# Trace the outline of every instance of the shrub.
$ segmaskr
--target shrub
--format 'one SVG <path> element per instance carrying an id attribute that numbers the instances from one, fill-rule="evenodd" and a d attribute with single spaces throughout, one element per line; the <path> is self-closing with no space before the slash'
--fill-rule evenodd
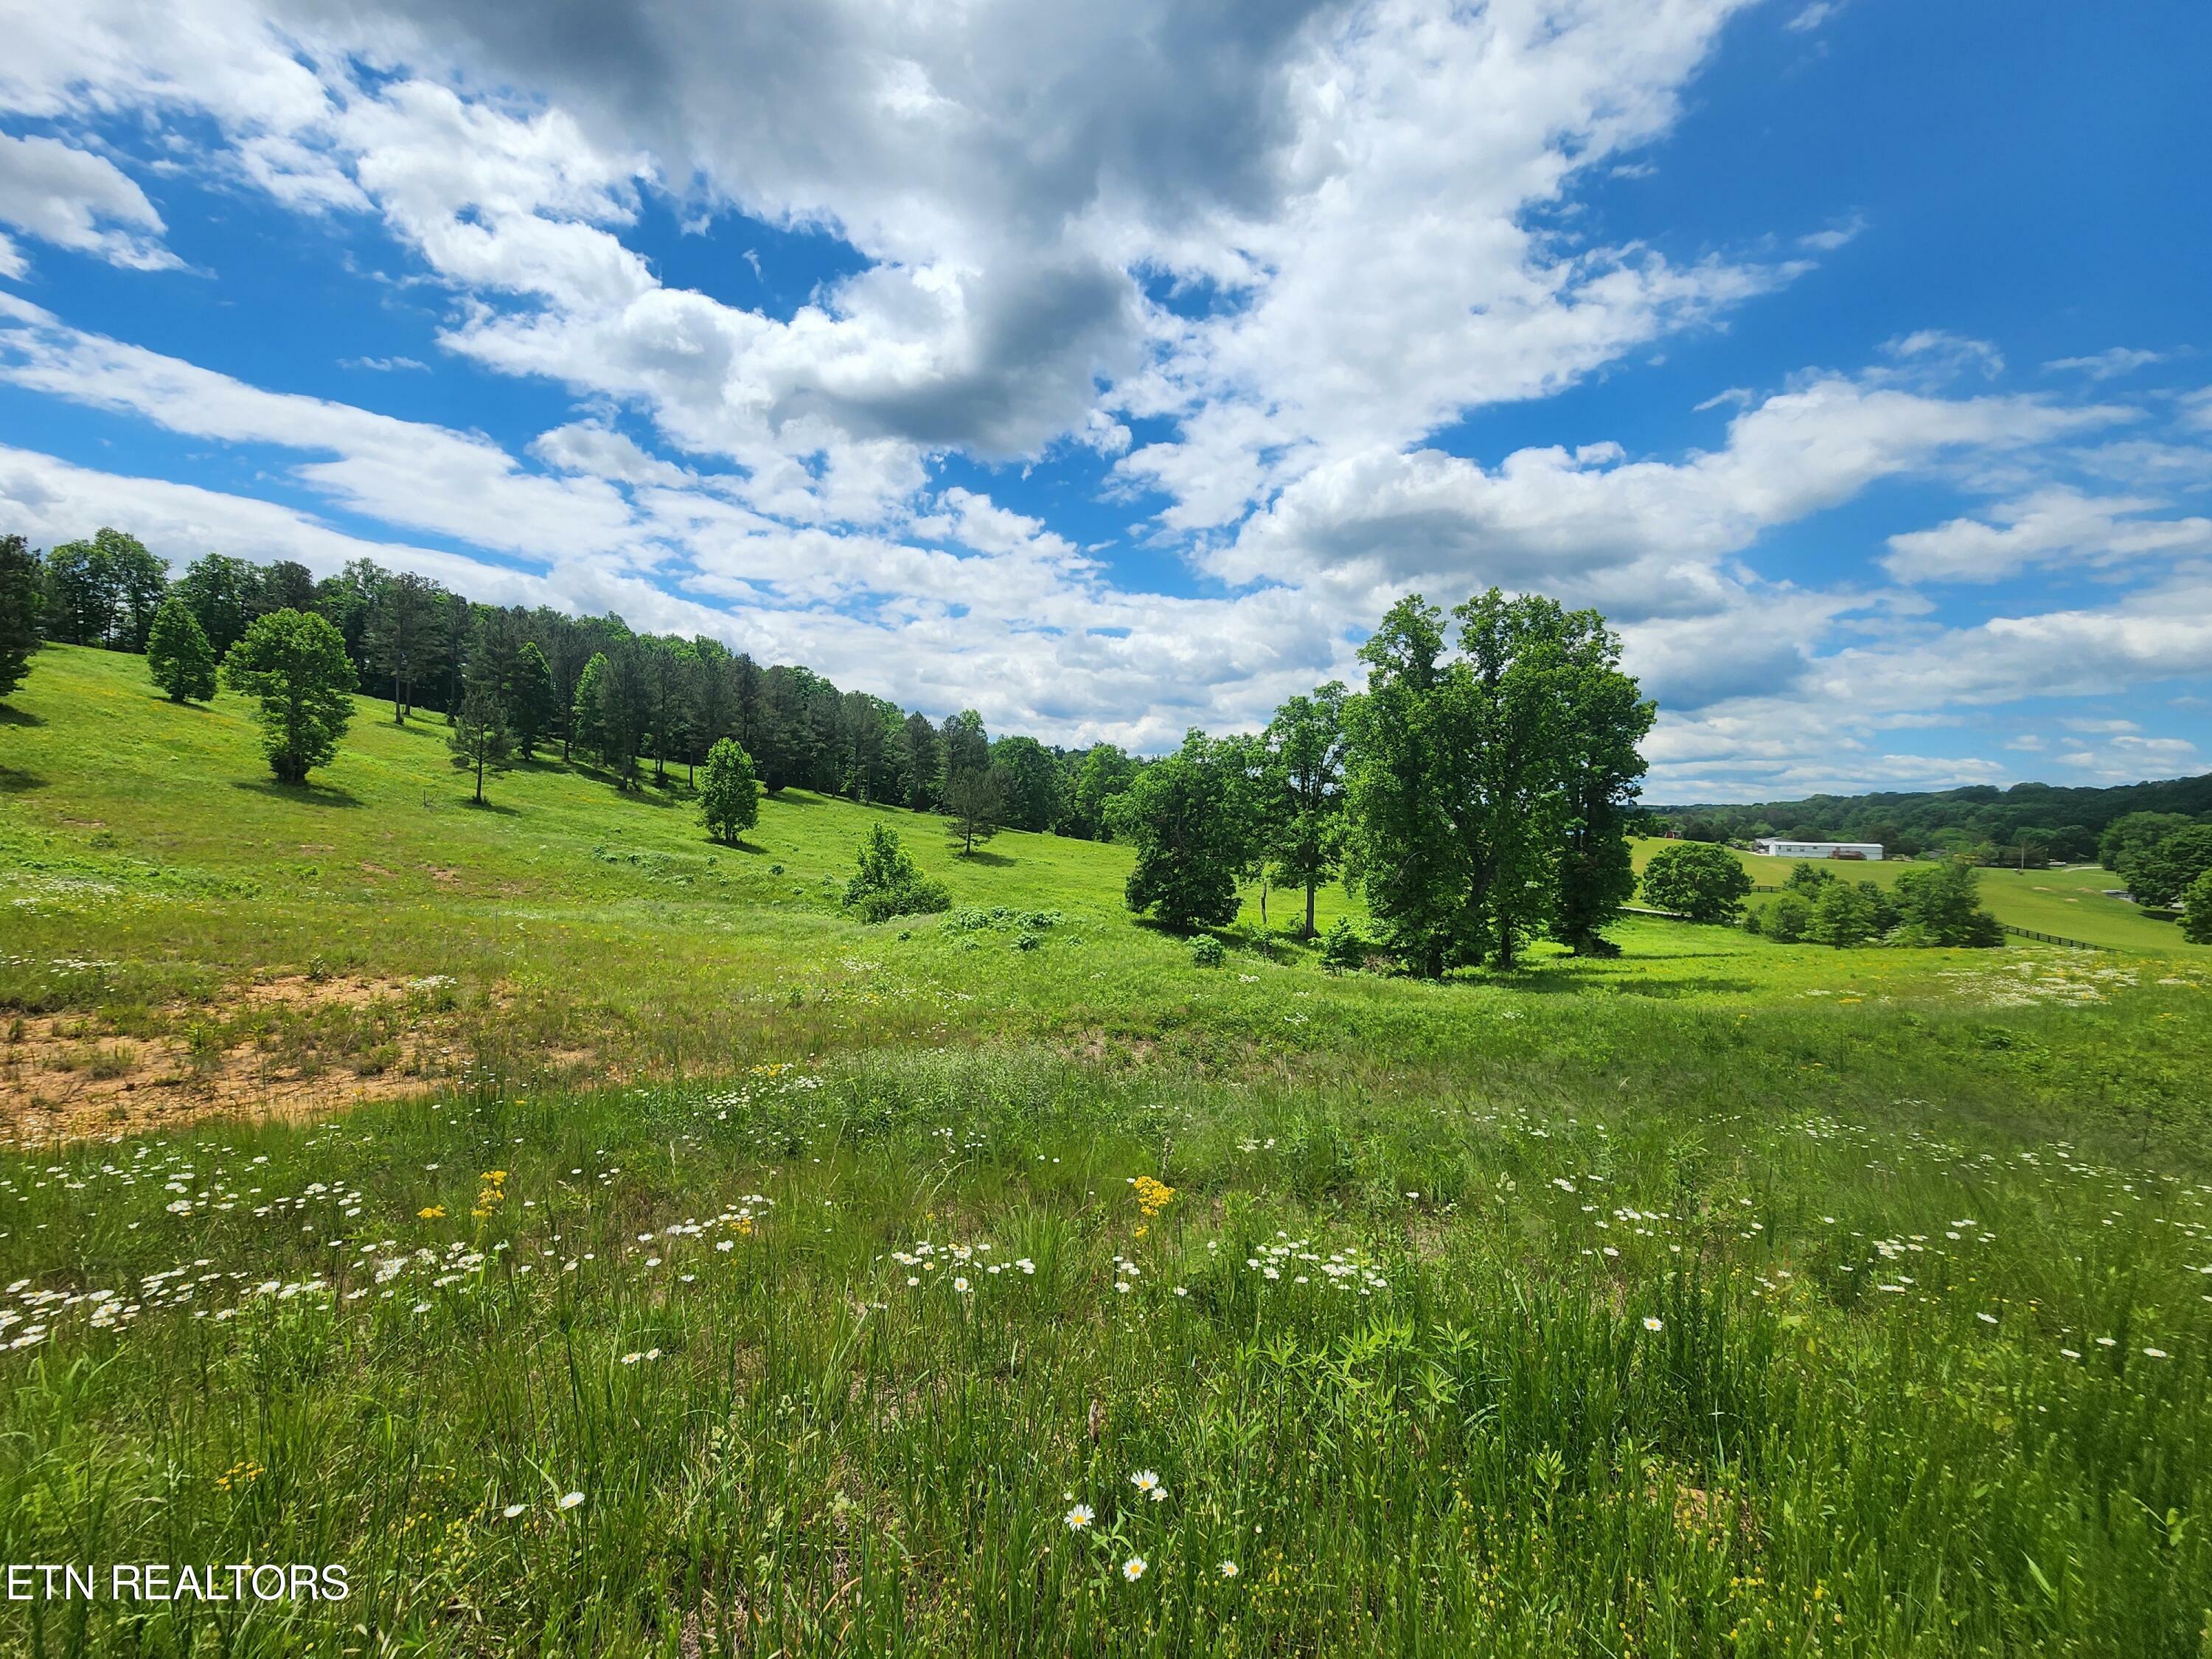
<path id="1" fill-rule="evenodd" d="M 1806 937 L 1813 918 L 1813 905 L 1800 893 L 1792 891 L 1781 894 L 1765 909 L 1764 915 L 1764 931 L 1766 937 L 1783 943 L 1799 942 Z"/>
<path id="2" fill-rule="evenodd" d="M 1364 964 L 1369 949 L 1367 943 L 1347 918 L 1340 917 L 1324 934 L 1321 959 L 1325 969 L 1339 972 L 1357 970 Z"/>
<path id="3" fill-rule="evenodd" d="M 1189 949 L 1193 967 L 1210 969 L 1221 967 L 1225 958 L 1225 951 L 1220 939 L 1210 934 L 1200 934 L 1191 939 Z"/>
<path id="4" fill-rule="evenodd" d="M 1642 891 L 1646 902 L 1656 908 L 1674 912 L 1701 923 L 1733 922 L 1753 884 L 1735 855 L 1724 847 L 1686 842 L 1672 844 L 1656 854 L 1643 875 Z"/>
<path id="5" fill-rule="evenodd" d="M 942 912 L 951 908 L 950 893 L 943 884 L 923 875 L 904 848 L 896 832 L 883 823 L 872 825 L 858 848 L 856 872 L 845 889 L 844 903 L 873 924 L 902 915 Z"/>

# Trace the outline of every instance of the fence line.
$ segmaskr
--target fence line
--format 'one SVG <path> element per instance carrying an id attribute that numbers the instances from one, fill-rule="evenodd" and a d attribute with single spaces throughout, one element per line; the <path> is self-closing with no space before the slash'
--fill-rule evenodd
<path id="1" fill-rule="evenodd" d="M 2116 948 L 2000 923 L 2003 932 L 2007 934 L 2078 949 L 2098 951 L 2109 951 Z"/>

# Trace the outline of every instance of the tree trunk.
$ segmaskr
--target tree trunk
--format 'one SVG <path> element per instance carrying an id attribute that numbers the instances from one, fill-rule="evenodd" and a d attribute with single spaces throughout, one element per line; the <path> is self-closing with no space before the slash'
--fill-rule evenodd
<path id="1" fill-rule="evenodd" d="M 483 805 L 483 787 L 484 767 L 483 755 L 481 749 L 477 758 L 476 775 L 475 804 L 480 805 Z"/>
<path id="2" fill-rule="evenodd" d="M 1316 883 L 1310 878 L 1305 887 L 1305 914 L 1303 937 L 1310 941 L 1315 936 L 1316 929 L 1315 921 Z"/>

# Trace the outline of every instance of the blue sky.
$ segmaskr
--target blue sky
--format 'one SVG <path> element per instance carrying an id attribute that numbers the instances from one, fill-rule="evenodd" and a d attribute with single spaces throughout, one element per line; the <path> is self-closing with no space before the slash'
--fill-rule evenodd
<path id="1" fill-rule="evenodd" d="M 1494 582 L 1603 609 L 1661 708 L 1650 793 L 1673 800 L 2020 780 L 2105 783 L 2202 771 L 2212 738 L 2212 363 L 2203 333 L 2212 125 L 2191 81 L 2212 45 L 2205 8 L 1677 0 L 1115 7 L 1109 16 L 1006 0 L 938 9 L 836 0 L 628 0 L 525 20 L 489 1 L 186 0 L 161 12 L 93 0 L 23 17 L 0 76 L 0 523 L 46 545 L 112 522 L 180 563 L 206 550 L 418 568 L 481 599 L 622 611 L 635 626 L 706 632 L 939 714 L 975 705 L 995 728 L 1160 749 L 1188 726 L 1249 726 L 1287 694 L 1339 676 L 1382 608 L 1409 588 L 1449 604 Z"/>

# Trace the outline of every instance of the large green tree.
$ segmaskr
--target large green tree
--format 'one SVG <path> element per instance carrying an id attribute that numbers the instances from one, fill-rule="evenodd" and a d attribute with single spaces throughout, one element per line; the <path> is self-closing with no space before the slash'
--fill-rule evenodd
<path id="1" fill-rule="evenodd" d="M 6 699 L 27 678 L 31 654 L 38 647 L 41 603 L 42 562 L 20 534 L 0 535 L 0 699 Z"/>
<path id="2" fill-rule="evenodd" d="M 594 726 L 600 757 L 614 770 L 622 787 L 628 789 L 639 784 L 637 762 L 649 739 L 653 708 L 653 687 L 641 642 L 634 637 L 616 641 L 606 655 L 605 669 L 597 680 Z"/>
<path id="3" fill-rule="evenodd" d="M 418 683 L 439 671 L 446 647 L 447 617 L 441 599 L 443 591 L 428 579 L 410 571 L 385 576 L 370 596 L 362 640 L 368 661 L 390 681 L 394 722 L 405 723 Z"/>
<path id="4" fill-rule="evenodd" d="M 1113 800 L 1127 790 L 1138 771 L 1138 763 L 1119 746 L 1101 741 L 1085 754 L 1076 769 L 1071 804 L 1069 832 L 1080 837 L 1103 840 L 1112 838 L 1108 811 Z"/>
<path id="5" fill-rule="evenodd" d="M 243 635 L 252 617 L 265 609 L 256 603 L 262 587 L 261 573 L 248 562 L 228 555 L 209 553 L 190 563 L 174 585 L 174 595 L 189 609 L 218 659 Z M 264 607 L 306 610 L 307 605 Z"/>
<path id="6" fill-rule="evenodd" d="M 1558 854 L 1551 933 L 1579 956 L 1618 954 L 1601 930 L 1617 918 L 1637 886 L 1626 830 L 1646 766 L 1640 747 L 1656 720 L 1656 705 L 1643 697 L 1638 683 L 1620 669 L 1620 641 L 1594 611 L 1563 614 L 1561 654 L 1555 678 L 1559 723 L 1558 753 L 1565 819 L 1564 838 Z"/>
<path id="7" fill-rule="evenodd" d="M 150 678 L 173 702 L 207 702 L 216 694 L 217 656 L 195 614 L 179 597 L 167 599 L 156 611 L 148 635 L 146 655 Z"/>
<path id="8" fill-rule="evenodd" d="M 1276 788 L 1262 815 L 1265 851 L 1285 882 L 1304 890 L 1304 912 L 1301 937 L 1314 938 L 1317 889 L 1334 875 L 1341 857 L 1346 687 L 1334 681 L 1309 696 L 1293 696 L 1277 710 L 1264 734 L 1275 763 L 1270 778 Z"/>
<path id="9" fill-rule="evenodd" d="M 355 672 L 339 632 L 320 615 L 280 610 L 256 619 L 224 659 L 223 678 L 234 690 L 257 698 L 264 750 L 275 775 L 283 783 L 303 784 L 310 769 L 328 763 L 351 717 Z"/>
<path id="10" fill-rule="evenodd" d="M 1146 767 L 1110 809 L 1115 833 L 1135 849 L 1135 865 L 1125 885 L 1128 908 L 1152 914 L 1173 929 L 1223 926 L 1234 920 L 1239 907 L 1237 877 L 1249 854 L 1249 826 L 1241 820 L 1235 757 L 1202 732 L 1193 729 L 1179 750 Z"/>
<path id="11" fill-rule="evenodd" d="M 1642 896 L 1650 906 L 1708 924 L 1729 922 L 1736 916 L 1754 884 L 1739 860 L 1724 846 L 1681 840 L 1659 849 L 1650 860 L 1642 878 Z"/>
<path id="12" fill-rule="evenodd" d="M 2002 927 L 1981 906 L 1978 872 L 1967 860 L 1954 859 L 1940 863 L 1918 865 L 1900 872 L 1893 890 L 1905 942 L 1934 946 L 1992 947 L 2002 943 Z"/>
<path id="13" fill-rule="evenodd" d="M 2133 856 L 2127 868 L 2130 891 L 2140 904 L 2159 908 L 2171 908 L 2197 878 L 2212 866 L 2212 823 L 2179 829 L 2162 837 L 2154 846 Z"/>
<path id="14" fill-rule="evenodd" d="M 907 715 L 901 727 L 902 773 L 905 785 L 907 806 L 916 812 L 929 810 L 939 804 L 943 781 L 943 751 L 938 732 L 925 714 L 916 713 Z"/>
<path id="15" fill-rule="evenodd" d="M 2212 945 L 2212 869 L 2200 874 L 2189 884 L 2183 896 L 2184 911 L 2180 920 L 2181 931 L 2186 939 L 2196 944 Z"/>
<path id="16" fill-rule="evenodd" d="M 167 590 L 167 565 L 134 537 L 109 527 L 101 527 L 89 541 L 71 542 L 54 547 L 46 557 L 47 623 L 51 636 L 63 641 L 131 651 L 143 651 L 153 616 Z"/>
<path id="17" fill-rule="evenodd" d="M 533 759 L 537 747 L 546 740 L 553 727 L 557 710 L 556 694 L 551 670 L 544 653 L 535 641 L 525 640 L 517 651 L 503 693 L 507 720 L 523 759 Z"/>
<path id="18" fill-rule="evenodd" d="M 1347 818 L 1346 874 L 1364 896 L 1380 943 L 1416 971 L 1434 978 L 1457 959 L 1468 896 L 1453 811 L 1462 737 L 1453 729 L 1457 713 L 1443 657 L 1443 613 L 1416 595 L 1394 604 L 1359 651 L 1368 670 L 1367 689 L 1346 704 Z"/>
<path id="19" fill-rule="evenodd" d="M 2099 841 L 2098 855 L 2104 868 L 2125 875 L 2135 858 L 2155 847 L 2165 837 L 2191 824 L 2193 820 L 2184 813 L 2146 811 L 2128 813 L 2114 820 L 2104 831 Z"/>
<path id="20" fill-rule="evenodd" d="M 757 823 L 760 789 L 750 757 L 733 738 L 719 738 L 708 751 L 700 789 L 699 811 L 711 838 L 733 847 L 740 844 L 744 832 Z"/>
<path id="21" fill-rule="evenodd" d="M 1007 823 L 1011 828 L 1040 832 L 1050 829 L 1059 808 L 1059 770 L 1051 753 L 1032 737 L 1014 736 L 1000 738 L 989 747 L 990 763 L 1004 770 L 1007 791 Z"/>

